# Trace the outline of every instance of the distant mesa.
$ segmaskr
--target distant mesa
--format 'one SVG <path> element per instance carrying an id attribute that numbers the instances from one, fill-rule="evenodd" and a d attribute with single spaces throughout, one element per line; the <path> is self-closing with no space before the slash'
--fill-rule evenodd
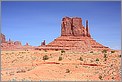
<path id="1" fill-rule="evenodd" d="M 91 51 L 108 50 L 110 50 L 110 48 L 102 45 L 103 44 L 101 44 L 97 42 L 92 38 L 90 33 L 88 24 L 88 20 L 86 20 L 86 24 L 87 25 L 83 26 L 82 21 L 82 19 L 78 17 L 65 17 L 62 19 L 61 28 L 61 36 L 60 36 L 50 43 L 46 45 L 45 39 L 41 44 L 41 46 L 35 47 L 30 46 L 27 42 L 25 46 L 22 46 L 21 42 L 20 41 L 16 41 L 14 42 L 10 40 L 8 41 L 7 42 L 4 34 L 1 34 L 1 49 L 4 50 L 24 50 L 28 49 L 33 50 L 63 50 L 80 51 L 82 52 Z"/>
<path id="2" fill-rule="evenodd" d="M 1 33 L 1 38 L 0 36 L 1 40 L 1 50 L 34 50 L 35 48 L 31 46 L 30 47 L 28 43 L 27 42 L 25 46 L 22 45 L 20 41 L 15 41 L 15 42 L 10 39 L 7 41 L 5 35 Z"/>

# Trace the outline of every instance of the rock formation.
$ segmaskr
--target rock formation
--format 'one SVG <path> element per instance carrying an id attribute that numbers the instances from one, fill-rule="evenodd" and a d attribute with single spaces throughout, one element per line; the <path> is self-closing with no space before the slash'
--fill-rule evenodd
<path id="1" fill-rule="evenodd" d="M 106 50 L 110 50 L 111 49 L 107 47 L 102 45 L 97 42 L 91 37 L 88 24 L 88 20 L 86 20 L 86 26 L 85 28 L 82 24 L 82 19 L 78 17 L 74 17 L 72 18 L 68 17 L 64 17 L 62 20 L 61 29 L 61 36 L 60 36 L 50 43 L 46 45 L 45 43 L 45 39 L 41 44 L 41 46 L 37 47 L 33 47 L 28 44 L 27 42 L 25 46 L 23 46 L 22 47 L 21 42 L 17 41 L 11 41 L 10 38 L 8 42 L 7 40 L 6 42 L 5 35 L 1 34 L 1 49 L 4 50 L 27 50 L 31 49 L 30 50 L 34 49 L 39 50 L 64 50 L 79 51 L 83 52 L 90 51 Z"/>
<path id="2" fill-rule="evenodd" d="M 36 48 L 31 46 L 30 46 L 27 42 L 25 46 L 22 45 L 20 41 L 15 41 L 15 42 L 10 39 L 7 41 L 6 40 L 5 35 L 1 33 L 1 50 L 34 50 Z"/>
<path id="3" fill-rule="evenodd" d="M 82 19 L 77 17 L 72 18 L 66 17 L 62 19 L 62 21 L 61 28 L 62 26 L 61 31 L 61 36 L 86 36 L 90 37 L 88 26 L 88 19 L 86 22 L 86 29 L 82 24 Z"/>
<path id="4" fill-rule="evenodd" d="M 88 24 L 88 20 L 86 20 L 86 36 L 91 37 L 90 33 L 89 32 Z"/>
<path id="5" fill-rule="evenodd" d="M 14 45 L 19 46 L 21 45 L 21 42 L 20 41 L 16 41 L 15 40 Z"/>
<path id="6" fill-rule="evenodd" d="M 12 41 L 9 39 L 10 40 L 3 43 L 1 43 L 1 50 L 10 50 L 15 49 L 14 41 Z"/>
<path id="7" fill-rule="evenodd" d="M 1 43 L 5 43 L 6 41 L 5 35 L 1 33 Z"/>
<path id="8" fill-rule="evenodd" d="M 86 20 L 86 26 L 85 28 L 82 24 L 82 19 L 78 17 L 74 17 L 72 18 L 68 17 L 64 17 L 62 20 L 61 29 L 61 36 L 55 39 L 50 43 L 46 45 L 46 47 L 41 46 L 41 47 L 36 48 L 36 49 L 43 50 L 64 50 L 79 51 L 84 51 L 82 52 L 87 51 L 102 50 L 106 49 L 107 50 L 111 49 L 107 47 L 102 45 L 103 44 L 100 44 L 94 40 L 93 39 L 90 34 L 88 24 L 88 20 Z"/>
<path id="9" fill-rule="evenodd" d="M 26 42 L 25 46 L 29 46 L 28 42 L 27 44 Z"/>
<path id="10" fill-rule="evenodd" d="M 46 42 L 45 44 L 45 39 L 41 44 L 41 46 L 45 46 Z"/>

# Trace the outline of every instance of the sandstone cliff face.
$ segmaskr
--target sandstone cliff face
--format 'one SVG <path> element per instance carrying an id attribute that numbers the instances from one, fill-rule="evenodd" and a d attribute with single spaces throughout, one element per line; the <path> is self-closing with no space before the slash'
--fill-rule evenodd
<path id="1" fill-rule="evenodd" d="M 86 22 L 86 29 L 82 24 L 82 19 L 77 17 L 69 18 L 70 17 L 65 17 L 62 19 L 61 30 L 61 36 L 84 36 L 91 37 L 89 32 L 88 25 L 88 19 Z"/>
<path id="2" fill-rule="evenodd" d="M 1 38 L 0 36 L 1 40 L 1 43 L 5 43 L 6 41 L 5 35 L 1 33 Z"/>
<path id="3" fill-rule="evenodd" d="M 72 35 L 72 27 L 71 29 L 72 25 L 71 27 L 72 23 L 72 19 L 68 17 L 64 18 L 62 20 L 62 26 L 61 24 L 62 28 L 61 35 L 65 35 L 63 36 L 68 35 L 66 36 L 71 35 Z"/>

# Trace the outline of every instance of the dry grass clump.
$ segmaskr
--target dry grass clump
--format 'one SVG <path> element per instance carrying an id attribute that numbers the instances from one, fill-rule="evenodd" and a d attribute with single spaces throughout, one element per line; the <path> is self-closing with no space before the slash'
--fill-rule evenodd
<path id="1" fill-rule="evenodd" d="M 61 57 L 60 56 L 58 60 L 60 61 L 64 58 Z"/>
<path id="2" fill-rule="evenodd" d="M 96 60 L 97 61 L 99 61 L 98 57 Z"/>
<path id="3" fill-rule="evenodd" d="M 46 54 L 44 57 L 43 55 L 43 60 L 48 60 L 49 58 Z"/>
<path id="4" fill-rule="evenodd" d="M 99 79 L 102 80 L 102 76 L 100 74 Z"/>
<path id="5" fill-rule="evenodd" d="M 81 61 L 83 61 L 83 58 L 81 57 L 78 59 Z"/>
<path id="6" fill-rule="evenodd" d="M 63 50 L 61 50 L 61 53 L 65 53 L 65 51 Z"/>
<path id="7" fill-rule="evenodd" d="M 102 53 L 107 53 L 107 50 L 103 50 Z"/>
<path id="8" fill-rule="evenodd" d="M 90 53 L 93 53 L 93 51 L 90 51 Z"/>
<path id="9" fill-rule="evenodd" d="M 23 69 L 19 70 L 15 73 L 23 73 L 27 72 Z"/>
<path id="10" fill-rule="evenodd" d="M 68 69 L 66 69 L 66 73 L 70 73 L 70 70 Z"/>
<path id="11" fill-rule="evenodd" d="M 115 53 L 115 51 L 111 51 L 111 53 Z"/>

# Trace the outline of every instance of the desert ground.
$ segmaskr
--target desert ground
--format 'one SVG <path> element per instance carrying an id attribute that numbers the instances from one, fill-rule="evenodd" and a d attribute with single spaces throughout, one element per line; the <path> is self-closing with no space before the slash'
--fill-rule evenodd
<path id="1" fill-rule="evenodd" d="M 120 73 L 121 57 L 121 53 L 120 51 L 106 52 L 102 51 L 96 52 L 85 52 L 83 53 L 79 52 L 61 51 L 42 51 L 34 50 L 32 51 L 1 51 L 1 80 L 4 81 L 120 81 Z"/>

